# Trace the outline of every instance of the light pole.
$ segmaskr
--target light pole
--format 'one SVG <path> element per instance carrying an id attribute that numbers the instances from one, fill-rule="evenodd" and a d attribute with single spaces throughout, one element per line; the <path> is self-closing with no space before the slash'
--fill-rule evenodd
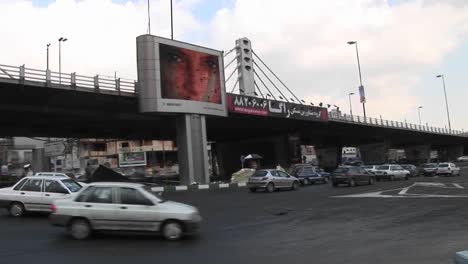
<path id="1" fill-rule="evenodd" d="M 360 84 L 359 91 L 360 91 L 361 101 L 363 106 L 363 110 L 364 118 L 366 118 L 365 102 L 365 98 L 364 89 L 362 82 L 362 77 L 360 63 L 359 55 L 358 50 L 358 46 L 357 41 L 348 41 L 347 44 L 351 45 L 355 45 L 356 52 L 357 58 L 358 69 L 359 75 Z"/>
<path id="2" fill-rule="evenodd" d="M 350 115 L 353 116 L 352 109 L 351 99 L 351 95 L 354 95 L 354 93 L 349 93 L 348 97 L 349 96 L 350 113 Z"/>
<path id="3" fill-rule="evenodd" d="M 444 93 L 445 99 L 446 107 L 448 122 L 449 130 L 451 130 L 451 125 L 450 121 L 449 108 L 447 99 L 446 90 L 445 79 L 444 75 L 438 75 L 435 77 L 440 78 L 442 78 L 443 84 Z"/>
<path id="4" fill-rule="evenodd" d="M 46 70 L 49 71 L 49 48 L 51 44 L 49 42 L 47 45 L 47 58 L 46 62 L 47 60 L 47 65 Z"/>
<path id="5" fill-rule="evenodd" d="M 58 40 L 59 44 L 59 82 L 61 85 L 61 43 L 67 41 L 67 38 L 60 37 Z"/>
<path id="6" fill-rule="evenodd" d="M 420 112 L 423 107 L 424 106 L 418 106 L 418 110 L 419 124 L 421 127 L 421 113 Z"/>

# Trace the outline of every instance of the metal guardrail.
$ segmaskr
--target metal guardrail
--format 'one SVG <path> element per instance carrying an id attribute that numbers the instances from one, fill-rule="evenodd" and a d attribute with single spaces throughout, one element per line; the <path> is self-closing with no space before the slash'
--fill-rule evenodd
<path id="1" fill-rule="evenodd" d="M 391 120 L 387 120 L 379 118 L 375 118 L 352 115 L 343 114 L 336 112 L 329 112 L 328 114 L 329 120 L 340 122 L 353 123 L 374 126 L 382 127 L 399 129 L 415 131 L 431 133 L 436 134 L 451 135 L 463 137 L 468 137 L 468 133 L 458 130 L 450 130 L 445 128 L 441 128 L 429 126 L 420 125 L 404 122 L 395 121 Z"/>
<path id="2" fill-rule="evenodd" d="M 108 76 L 101 75 L 89 76 L 79 75 L 75 73 L 60 73 L 47 70 L 41 70 L 24 67 L 26 65 L 18 66 L 4 65 L 0 63 L 0 82 L 7 82 L 11 81 L 23 84 L 27 81 L 33 82 L 43 87 L 56 87 L 68 89 L 75 89 L 79 88 L 97 92 L 115 92 L 119 94 L 123 92 L 131 94 L 135 94 L 136 90 L 136 81 L 131 79 L 115 78 Z M 460 130 L 448 130 L 450 129 L 418 125 L 410 123 L 374 118 L 342 114 L 337 112 L 329 112 L 329 120 L 334 121 L 361 124 L 366 125 L 400 129 L 455 136 L 468 137 L 468 133 Z"/>
<path id="3" fill-rule="evenodd" d="M 133 80 L 121 78 L 113 78 L 108 76 L 96 75 L 92 77 L 88 76 L 80 75 L 76 73 L 61 73 L 48 70 L 39 70 L 25 67 L 25 65 L 19 66 L 13 66 L 0 64 L 0 78 L 9 81 L 16 81 L 21 84 L 27 81 L 30 82 L 36 82 L 41 84 L 41 86 L 49 86 L 73 89 L 79 88 L 84 89 L 88 89 L 95 92 L 108 91 L 112 91 L 120 94 L 120 92 L 135 93 L 136 82 Z"/>

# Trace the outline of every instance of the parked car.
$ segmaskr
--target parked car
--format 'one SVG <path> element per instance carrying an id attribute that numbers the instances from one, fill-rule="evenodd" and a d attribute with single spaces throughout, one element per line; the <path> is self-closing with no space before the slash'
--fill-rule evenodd
<path id="1" fill-rule="evenodd" d="M 51 172 L 38 172 L 33 175 L 34 176 L 51 176 L 66 177 L 70 178 L 70 176 L 65 173 Z"/>
<path id="2" fill-rule="evenodd" d="M 144 231 L 149 232 L 160 232 L 166 240 L 179 240 L 184 234 L 197 232 L 202 217 L 194 206 L 164 200 L 151 191 L 150 187 L 140 183 L 104 182 L 90 184 L 73 198 L 55 201 L 51 207 L 50 221 L 52 225 L 66 227 L 66 231 L 72 238 L 80 240 L 88 238 L 94 230 Z"/>
<path id="3" fill-rule="evenodd" d="M 378 165 L 363 165 L 360 167 L 373 174 L 374 174 Z"/>
<path id="4" fill-rule="evenodd" d="M 71 197 L 75 193 L 79 191 L 82 187 L 79 183 L 65 176 L 28 176 L 17 182 L 14 186 L 0 189 L 0 203 L 1 207 L 7 208 L 10 215 L 16 217 L 23 216 L 26 212 L 31 211 L 50 212 L 50 207 L 53 201 L 59 199 L 66 199 Z"/>
<path id="5" fill-rule="evenodd" d="M 307 166 L 303 166 L 297 167 L 297 168 L 292 175 L 300 180 L 301 184 L 306 185 L 317 183 L 328 183 L 328 178 L 321 173 L 318 168 L 314 166 L 309 165 Z"/>
<path id="6" fill-rule="evenodd" d="M 388 164 L 384 165 L 381 165 L 377 166 L 375 174 L 377 182 L 383 179 L 387 179 L 388 180 L 393 181 L 396 179 L 403 179 L 408 180 L 410 176 L 410 172 L 404 169 L 399 165 L 393 164 Z"/>
<path id="7" fill-rule="evenodd" d="M 468 156 L 460 156 L 462 157 L 459 157 L 458 156 L 457 161 L 461 162 L 468 161 Z"/>
<path id="8" fill-rule="evenodd" d="M 437 164 L 435 163 L 426 163 L 421 165 L 421 171 L 424 176 L 434 176 L 436 174 L 437 168 Z"/>
<path id="9" fill-rule="evenodd" d="M 455 165 L 456 164 L 450 163 L 441 163 L 437 165 L 436 175 L 453 176 L 459 176 L 460 174 L 460 168 Z"/>
<path id="10" fill-rule="evenodd" d="M 367 184 L 371 185 L 375 183 L 375 176 L 364 169 L 360 167 L 348 166 L 340 166 L 331 174 L 331 178 L 332 186 L 336 187 L 340 184 L 346 184 L 351 187 L 361 184 Z"/>
<path id="11" fill-rule="evenodd" d="M 257 170 L 249 179 L 247 183 L 247 187 L 248 187 L 250 191 L 254 192 L 259 189 L 264 189 L 268 192 L 272 192 L 277 189 L 284 189 L 284 188 L 288 189 L 297 190 L 299 187 L 300 182 L 298 178 L 294 177 L 283 171 L 274 169 L 263 169 L 261 170 Z"/>
<path id="12" fill-rule="evenodd" d="M 420 173 L 419 170 L 419 168 L 414 165 L 408 164 L 405 164 L 401 165 L 402 168 L 408 171 L 409 171 L 411 177 L 418 177 Z"/>
<path id="13" fill-rule="evenodd" d="M 330 178 L 331 173 L 330 175 L 330 173 L 325 171 L 324 169 L 317 167 L 316 166 L 316 170 L 322 177 L 326 178 L 329 182 Z"/>

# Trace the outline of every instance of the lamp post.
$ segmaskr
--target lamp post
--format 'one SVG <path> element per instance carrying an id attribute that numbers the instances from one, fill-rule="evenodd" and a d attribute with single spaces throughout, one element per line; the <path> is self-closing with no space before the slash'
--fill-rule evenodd
<path id="1" fill-rule="evenodd" d="M 357 41 L 348 41 L 347 44 L 351 45 L 355 45 L 357 60 L 359 76 L 360 84 L 360 88 L 359 86 L 360 91 L 361 101 L 363 106 L 363 110 L 364 118 L 366 118 L 365 101 L 364 92 L 364 88 L 362 82 L 362 77 L 360 64 L 360 60 L 358 50 L 358 46 Z"/>
<path id="2" fill-rule="evenodd" d="M 47 61 L 46 70 L 49 71 L 49 48 L 51 44 L 49 42 L 47 45 L 47 56 L 46 63 Z"/>
<path id="3" fill-rule="evenodd" d="M 354 95 L 354 93 L 349 93 L 348 96 L 349 98 L 350 112 L 351 117 L 353 115 L 352 110 L 351 95 Z"/>
<path id="4" fill-rule="evenodd" d="M 448 121 L 449 130 L 451 130 L 451 125 L 450 121 L 449 108 L 447 98 L 446 91 L 445 78 L 443 74 L 435 76 L 438 78 L 442 78 L 443 84 L 444 93 L 445 99 L 446 109 Z"/>
<path id="5" fill-rule="evenodd" d="M 67 41 L 67 38 L 60 37 L 58 40 L 59 44 L 59 82 L 61 85 L 61 43 Z"/>
<path id="6" fill-rule="evenodd" d="M 421 122 L 421 113 L 420 112 L 423 107 L 424 106 L 418 106 L 418 111 L 419 123 L 420 127 L 422 123 Z"/>

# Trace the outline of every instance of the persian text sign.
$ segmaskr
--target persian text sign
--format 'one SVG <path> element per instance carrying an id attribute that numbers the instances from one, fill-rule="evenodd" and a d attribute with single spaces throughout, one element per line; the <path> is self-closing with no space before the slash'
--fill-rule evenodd
<path id="1" fill-rule="evenodd" d="M 328 121 L 328 114 L 326 108 L 304 105 L 279 101 L 275 101 L 266 99 L 234 94 L 227 94 L 227 101 L 229 112 L 244 114 L 263 116 L 278 117 L 295 119 L 321 121 Z"/>

